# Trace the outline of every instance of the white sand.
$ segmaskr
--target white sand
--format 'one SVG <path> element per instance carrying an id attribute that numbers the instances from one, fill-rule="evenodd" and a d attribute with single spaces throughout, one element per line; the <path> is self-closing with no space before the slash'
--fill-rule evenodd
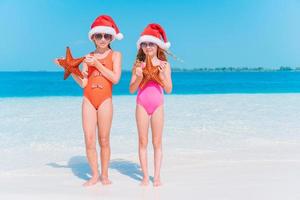
<path id="1" fill-rule="evenodd" d="M 300 199 L 299 187 L 300 183 L 300 94 L 274 94 L 262 95 L 256 94 L 240 95 L 216 95 L 166 96 L 166 116 L 164 136 L 164 156 L 162 172 L 163 187 L 157 188 L 139 186 L 140 172 L 137 154 L 137 136 L 134 116 L 135 102 L 135 96 L 114 96 L 114 117 L 111 138 L 112 156 L 110 170 L 110 174 L 113 184 L 105 187 L 100 184 L 89 188 L 85 188 L 81 186 L 89 176 L 89 169 L 85 156 L 81 122 L 81 98 L 68 97 L 34 98 L 4 98 L 0 100 L 0 199 L 129 199 L 148 200 L 159 199 L 203 199 L 207 200 L 214 199 L 242 200 L 255 199 Z M 150 136 L 149 138 L 149 160 L 150 174 L 153 175 L 153 155 Z"/>

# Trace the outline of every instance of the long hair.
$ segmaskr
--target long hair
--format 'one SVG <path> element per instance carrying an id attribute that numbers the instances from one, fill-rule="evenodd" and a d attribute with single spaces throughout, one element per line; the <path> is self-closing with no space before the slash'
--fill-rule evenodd
<path id="1" fill-rule="evenodd" d="M 167 61 L 167 57 L 164 51 L 165 50 L 162 50 L 158 45 L 157 48 L 157 55 L 158 59 L 162 60 L 163 61 Z M 136 60 L 138 60 L 144 62 L 146 60 L 146 56 L 142 49 L 143 48 L 139 48 L 136 58 Z"/>

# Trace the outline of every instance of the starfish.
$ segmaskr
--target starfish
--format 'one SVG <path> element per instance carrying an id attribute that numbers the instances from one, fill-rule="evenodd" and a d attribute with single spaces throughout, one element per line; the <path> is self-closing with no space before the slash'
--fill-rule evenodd
<path id="1" fill-rule="evenodd" d="M 143 77 L 142 81 L 139 86 L 142 88 L 146 85 L 147 82 L 152 80 L 153 81 L 157 82 L 159 85 L 163 86 L 163 83 L 159 77 L 159 74 L 160 72 L 157 66 L 153 66 L 151 59 L 148 55 L 146 58 L 146 65 L 143 69 Z"/>
<path id="2" fill-rule="evenodd" d="M 79 66 L 81 63 L 85 58 L 85 57 L 78 58 L 74 59 L 72 56 L 71 51 L 69 47 L 67 47 L 66 52 L 66 58 L 64 59 L 58 59 L 59 65 L 63 67 L 65 71 L 64 72 L 64 80 L 66 80 L 69 76 L 72 73 L 80 77 L 81 78 L 83 78 L 83 76 L 80 70 L 79 71 Z"/>

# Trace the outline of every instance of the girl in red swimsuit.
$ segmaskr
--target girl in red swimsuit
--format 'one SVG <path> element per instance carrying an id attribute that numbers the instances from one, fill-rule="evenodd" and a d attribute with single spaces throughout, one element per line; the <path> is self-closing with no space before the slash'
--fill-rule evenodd
<path id="1" fill-rule="evenodd" d="M 110 43 L 115 39 L 121 40 L 123 37 L 113 20 L 110 16 L 102 15 L 95 19 L 88 34 L 90 40 L 94 42 L 96 49 L 95 51 L 87 55 L 83 63 L 82 72 L 84 76 L 83 79 L 73 74 L 71 75 L 75 80 L 84 90 L 84 95 L 82 105 L 82 121 L 85 139 L 87 159 L 90 167 L 92 175 L 91 179 L 86 182 L 83 186 L 90 186 L 96 184 L 99 180 L 105 185 L 110 184 L 111 182 L 108 177 L 108 171 L 110 156 L 110 131 L 111 127 L 113 110 L 112 99 L 112 85 L 118 83 L 121 75 L 121 53 L 114 51 L 110 48 Z M 97 137 L 100 147 L 101 169 L 101 174 L 99 174 L 98 167 L 98 157 L 96 147 Z"/>

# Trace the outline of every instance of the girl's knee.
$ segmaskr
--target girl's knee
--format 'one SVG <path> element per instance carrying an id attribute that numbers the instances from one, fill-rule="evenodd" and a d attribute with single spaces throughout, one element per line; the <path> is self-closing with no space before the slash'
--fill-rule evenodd
<path id="1" fill-rule="evenodd" d="M 110 143 L 109 138 L 107 137 L 103 137 L 99 139 L 99 144 L 101 148 L 104 148 L 109 147 Z"/>
<path id="2" fill-rule="evenodd" d="M 86 144 L 86 150 L 89 151 L 96 151 L 96 146 L 94 142 L 93 143 L 91 142 L 89 143 L 88 141 Z"/>
<path id="3" fill-rule="evenodd" d="M 153 148 L 156 149 L 162 148 L 162 141 L 159 139 L 153 139 L 152 144 L 153 144 Z"/>
<path id="4" fill-rule="evenodd" d="M 147 138 L 139 138 L 139 144 L 140 148 L 147 148 L 148 142 Z"/>
<path id="5" fill-rule="evenodd" d="M 96 144 L 95 137 L 86 137 L 85 141 L 86 143 L 86 149 L 88 150 L 92 150 L 96 149 Z"/>

